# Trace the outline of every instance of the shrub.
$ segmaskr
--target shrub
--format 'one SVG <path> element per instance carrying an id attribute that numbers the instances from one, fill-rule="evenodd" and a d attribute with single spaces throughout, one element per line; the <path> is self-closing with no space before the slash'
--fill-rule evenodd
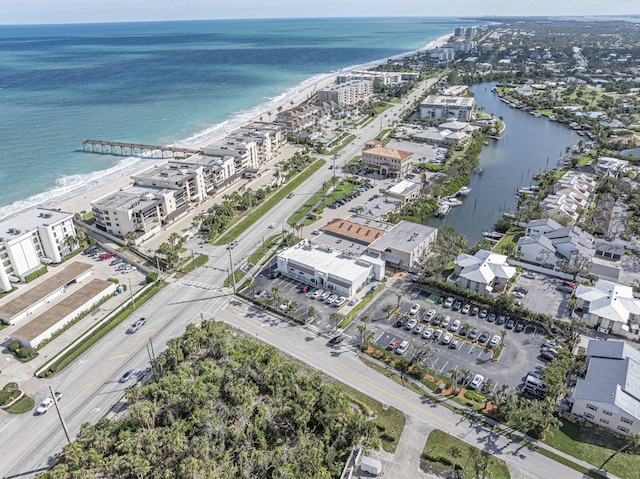
<path id="1" fill-rule="evenodd" d="M 15 351 L 15 354 L 19 359 L 28 360 L 35 358 L 38 354 L 33 348 L 26 346 L 21 348 L 20 348 Z"/>
<path id="2" fill-rule="evenodd" d="M 8 391 L 10 392 L 18 390 L 19 388 L 18 384 L 15 382 L 10 382 L 6 384 L 3 389 L 4 391 Z"/>
<path id="3" fill-rule="evenodd" d="M 48 270 L 45 264 L 41 268 L 25 276 L 25 282 L 28 283 L 47 273 Z"/>
<path id="4" fill-rule="evenodd" d="M 465 398 L 471 400 L 478 402 L 482 402 L 486 399 L 484 395 L 481 394 L 471 390 L 467 390 L 464 395 Z"/>
<path id="5" fill-rule="evenodd" d="M 7 348 L 11 353 L 15 353 L 20 347 L 21 346 L 18 340 L 12 340 L 7 344 Z"/>
<path id="6" fill-rule="evenodd" d="M 146 275 L 145 280 L 147 284 L 153 283 L 157 281 L 158 279 L 158 273 L 156 272 L 151 272 Z"/>

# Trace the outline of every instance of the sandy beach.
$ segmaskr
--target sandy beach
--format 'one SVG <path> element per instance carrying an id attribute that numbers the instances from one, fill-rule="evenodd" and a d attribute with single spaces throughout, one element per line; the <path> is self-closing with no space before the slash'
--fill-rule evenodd
<path id="1" fill-rule="evenodd" d="M 92 189 L 60 201 L 50 207 L 72 213 L 87 212 L 91 210 L 91 202 L 134 184 L 130 176 L 116 179 Z M 335 83 L 337 72 L 319 76 L 318 80 L 301 89 L 293 99 L 286 99 L 281 102 L 280 106 L 296 107 L 308 100 L 315 90 L 321 89 Z M 399 60 L 443 45 L 452 35 L 448 34 L 426 44 L 423 48 L 388 58 L 378 60 L 362 65 L 355 65 L 341 71 L 345 72 L 360 69 L 367 69 L 385 63 L 389 60 Z M 218 133 L 203 136 L 191 147 L 196 148 L 204 146 L 228 134 L 230 132 Z M 171 159 L 150 160 L 146 166 L 134 174 L 138 174 L 153 167 L 167 162 Z M 265 112 L 261 112 L 244 124 L 265 120 Z"/>

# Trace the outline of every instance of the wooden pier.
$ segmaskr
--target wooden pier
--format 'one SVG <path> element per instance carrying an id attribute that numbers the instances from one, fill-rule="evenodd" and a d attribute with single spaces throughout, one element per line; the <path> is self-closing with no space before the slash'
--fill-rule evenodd
<path id="1" fill-rule="evenodd" d="M 153 158 L 178 157 L 183 158 L 200 153 L 200 151 L 192 149 L 167 146 L 162 146 L 127 143 L 85 139 L 83 142 L 83 150 L 87 152 L 116 155 L 121 156 L 144 156 Z"/>

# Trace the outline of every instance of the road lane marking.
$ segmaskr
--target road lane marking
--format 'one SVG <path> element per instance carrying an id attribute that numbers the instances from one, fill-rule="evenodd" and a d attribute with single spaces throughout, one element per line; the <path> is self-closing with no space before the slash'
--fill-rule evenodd
<path id="1" fill-rule="evenodd" d="M 109 361 L 113 360 L 118 359 L 129 356 L 131 354 L 129 353 L 125 353 L 117 356 L 113 356 L 108 358 L 108 362 Z"/>
<path id="2" fill-rule="evenodd" d="M 229 311 L 226 307 L 222 310 L 226 313 L 234 317 L 248 325 L 252 326 L 254 328 L 259 329 L 261 333 L 266 334 L 271 336 L 275 336 L 275 333 L 269 331 L 260 326 L 257 325 L 253 322 L 249 321 L 237 314 L 231 311 Z"/>

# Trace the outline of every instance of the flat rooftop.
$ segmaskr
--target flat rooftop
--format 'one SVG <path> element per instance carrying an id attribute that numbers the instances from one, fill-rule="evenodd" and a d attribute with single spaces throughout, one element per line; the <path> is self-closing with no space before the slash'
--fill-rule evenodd
<path id="1" fill-rule="evenodd" d="M 413 181 L 407 180 L 402 180 L 397 184 L 387 190 L 389 193 L 403 196 L 409 194 L 413 191 L 421 187 L 421 184 Z"/>
<path id="2" fill-rule="evenodd" d="M 94 267 L 89 264 L 81 262 L 74 262 L 60 270 L 57 268 L 50 270 L 52 276 L 23 294 L 14 297 L 12 293 L 8 295 L 9 300 L 4 304 L 0 305 L 0 317 L 11 318 L 28 308 L 75 279 Z"/>
<path id="3" fill-rule="evenodd" d="M 303 242 L 278 254 L 279 257 L 286 258 L 302 265 L 311 267 L 318 271 L 326 272 L 336 277 L 347 280 L 351 282 L 355 280 L 363 274 L 369 272 L 369 267 L 363 265 L 358 263 L 359 256 L 351 257 L 346 256 L 341 252 L 325 246 L 317 246 L 303 247 Z"/>
<path id="4" fill-rule="evenodd" d="M 385 234 L 385 231 L 368 225 L 350 221 L 339 218 L 336 218 L 321 228 L 324 232 L 336 235 L 355 241 L 365 244 L 369 244 L 381 237 Z"/>
<path id="5" fill-rule="evenodd" d="M 140 210 L 144 210 L 147 208 L 156 206 L 160 200 L 155 197 L 168 189 L 166 188 L 139 185 L 135 185 L 128 188 L 114 192 L 91 203 L 92 206 L 113 209 L 113 210 L 128 211 L 133 209 Z"/>
<path id="6" fill-rule="evenodd" d="M 418 247 L 424 241 L 438 229 L 429 226 L 403 220 L 399 223 L 382 237 L 369 246 L 376 251 L 383 251 L 388 248 L 398 251 L 409 253 Z"/>
<path id="7" fill-rule="evenodd" d="M 15 331 L 12 336 L 29 342 L 36 338 L 86 303 L 91 298 L 93 298 L 114 285 L 112 282 L 99 279 L 94 279 L 58 303 L 48 309 L 41 314 L 32 319 L 26 324 Z"/>
<path id="8" fill-rule="evenodd" d="M 22 234 L 36 230 L 39 226 L 46 226 L 57 223 L 66 219 L 73 218 L 73 214 L 71 213 L 41 208 L 30 209 L 14 216 L 4 219 L 0 222 L 0 236 L 9 241 L 14 237 L 18 237 Z M 21 233 L 14 233 L 18 231 Z"/>
<path id="9" fill-rule="evenodd" d="M 449 106 L 468 107 L 472 107 L 476 100 L 472 97 L 447 96 L 441 95 L 429 95 L 422 101 L 421 106 Z"/>
<path id="10" fill-rule="evenodd" d="M 175 182 L 187 180 L 196 176 L 196 172 L 187 165 L 179 167 L 171 167 L 165 164 L 158 165 L 142 172 L 136 175 L 132 175 L 131 178 L 135 180 L 137 179 L 152 180 L 166 182 L 168 181 Z"/>

